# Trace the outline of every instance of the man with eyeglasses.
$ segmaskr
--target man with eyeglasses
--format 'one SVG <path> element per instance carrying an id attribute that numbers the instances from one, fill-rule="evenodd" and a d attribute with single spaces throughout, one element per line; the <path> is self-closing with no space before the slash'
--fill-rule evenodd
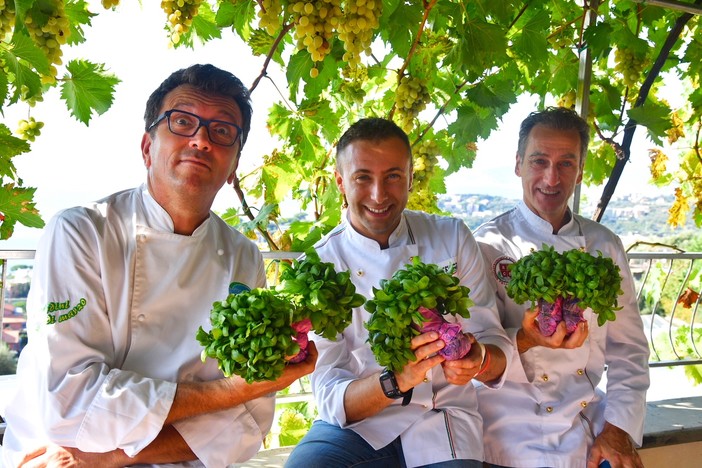
<path id="1" fill-rule="evenodd" d="M 17 375 L 19 392 L 7 410 L 8 427 L 4 439 L 4 466 L 125 466 L 130 465 L 221 466 L 244 461 L 256 453 L 273 421 L 274 393 L 313 370 L 317 355 L 313 343 L 306 361 L 288 366 L 278 381 L 248 384 L 238 377 L 224 378 L 213 360 L 201 361 L 201 347 L 195 338 L 198 327 L 208 329 L 211 304 L 227 295 L 230 283 L 239 282 L 253 289 L 266 283 L 261 253 L 255 245 L 210 211 L 215 195 L 226 182 L 231 183 L 250 127 L 251 109 L 248 91 L 236 76 L 209 65 L 196 65 L 174 72 L 148 99 L 145 115 L 146 130 L 140 143 L 148 179 L 140 188 L 119 192 L 87 206 L 65 210 L 50 221 L 37 249 L 33 279 L 27 305 L 29 342 L 20 356 Z"/>

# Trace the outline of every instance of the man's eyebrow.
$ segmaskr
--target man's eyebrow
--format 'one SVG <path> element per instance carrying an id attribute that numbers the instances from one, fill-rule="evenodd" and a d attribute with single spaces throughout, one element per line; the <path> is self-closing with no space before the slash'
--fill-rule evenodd
<path id="1" fill-rule="evenodd" d="M 526 158 L 532 158 L 539 157 L 548 156 L 548 154 L 540 151 L 536 151 L 532 153 L 531 153 L 526 156 Z M 579 157 L 575 154 L 571 153 L 566 153 L 564 154 L 558 155 L 558 157 L 564 157 L 570 159 L 576 159 Z"/>

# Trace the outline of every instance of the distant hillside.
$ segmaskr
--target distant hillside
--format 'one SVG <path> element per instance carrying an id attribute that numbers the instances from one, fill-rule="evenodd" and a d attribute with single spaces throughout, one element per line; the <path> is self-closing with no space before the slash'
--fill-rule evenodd
<path id="1" fill-rule="evenodd" d="M 690 218 L 684 228 L 674 229 L 667 224 L 668 210 L 674 200 L 673 195 L 652 197 L 636 196 L 629 196 L 614 198 L 609 203 L 602 220 L 603 224 L 623 238 L 630 238 L 639 237 L 648 239 L 657 238 L 662 238 L 680 234 L 685 231 L 699 231 Z M 475 194 L 455 194 L 439 196 L 439 208 L 462 219 L 472 230 L 495 216 L 514 207 L 518 200 L 495 196 Z M 585 202 L 581 206 L 581 214 L 590 219 L 595 210 L 597 200 Z"/>

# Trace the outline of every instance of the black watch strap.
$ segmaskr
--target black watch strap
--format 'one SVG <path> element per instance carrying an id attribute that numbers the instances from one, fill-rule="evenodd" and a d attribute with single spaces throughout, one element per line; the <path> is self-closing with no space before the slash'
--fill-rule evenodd
<path id="1" fill-rule="evenodd" d="M 379 379 L 381 387 L 385 395 L 389 398 L 396 399 L 403 398 L 402 406 L 407 406 L 410 402 L 412 397 L 413 389 L 410 389 L 406 392 L 400 391 L 394 373 L 386 368 L 381 374 Z"/>

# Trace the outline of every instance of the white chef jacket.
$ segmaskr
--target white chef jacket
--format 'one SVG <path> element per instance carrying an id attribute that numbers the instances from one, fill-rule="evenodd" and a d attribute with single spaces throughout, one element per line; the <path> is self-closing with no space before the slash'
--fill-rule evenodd
<path id="1" fill-rule="evenodd" d="M 642 441 L 646 391 L 649 385 L 648 364 L 649 350 L 638 308 L 633 282 L 624 248 L 618 237 L 602 225 L 577 215 L 571 216 L 571 220 L 554 235 L 552 225 L 532 212 L 524 203 L 520 202 L 517 207 L 480 226 L 475 232 L 496 290 L 498 308 L 502 322 L 513 343 L 512 365 L 502 388 L 497 393 L 478 387 L 479 408 L 484 420 L 484 437 L 486 461 L 503 466 L 538 467 L 542 466 L 572 468 L 586 466 L 588 449 L 602 429 L 605 420 L 627 432 L 638 445 Z M 586 309 L 584 316 L 588 321 L 589 336 L 580 348 L 568 350 L 534 347 L 520 356 L 516 347 L 516 336 L 529 303 L 518 305 L 505 294 L 505 285 L 509 279 L 507 265 L 530 253 L 531 249 L 540 250 L 544 242 L 560 252 L 581 247 L 595 256 L 598 251 L 614 260 L 621 270 L 623 295 L 619 295 L 617 318 L 600 327 L 591 309 Z M 607 365 L 606 397 L 597 387 Z"/>
<path id="2" fill-rule="evenodd" d="M 376 415 L 352 424 L 347 423 L 343 402 L 346 388 L 352 381 L 378 372 L 381 368 L 377 363 L 366 340 L 368 333 L 364 325 L 371 315 L 362 307 L 354 309 L 352 323 L 335 341 L 314 337 L 319 354 L 311 380 L 320 418 L 329 423 L 355 431 L 377 450 L 400 436 L 407 466 L 417 466 L 454 459 L 482 459 L 481 419 L 477 409 L 476 393 L 472 385 L 457 386 L 448 384 L 439 365 L 427 374 L 427 381 L 414 388 L 411 404 L 402 408 L 400 399 Z M 361 235 L 346 221 L 333 230 L 315 246 L 323 262 L 333 262 L 337 271 L 349 271 L 358 292 L 368 298 L 372 298 L 372 287 L 378 287 L 381 279 L 391 277 L 394 272 L 411 262 L 411 258 L 418 255 L 424 263 L 433 263 L 443 267 L 457 266 L 456 274 L 464 285 L 470 288 L 470 296 L 476 305 L 470 309 L 471 318 L 467 320 L 458 317 L 465 331 L 473 333 L 480 342 L 498 345 L 507 356 L 511 356 L 511 346 L 500 324 L 495 307 L 494 295 L 486 279 L 485 268 L 479 249 L 468 228 L 459 220 L 406 210 L 398 226 L 389 238 L 389 248 L 381 249 L 378 243 Z M 495 381 L 492 386 L 499 387 L 502 381 Z"/>
<path id="3" fill-rule="evenodd" d="M 29 342 L 18 359 L 18 393 L 7 409 L 8 426 L 4 438 L 3 453 L 7 466 L 16 466 L 24 453 L 50 441 L 90 452 L 104 452 L 119 448 L 131 456 L 140 451 L 157 437 L 172 404 L 178 382 L 215 380 L 223 377 L 214 360 L 201 361 L 202 347 L 195 338 L 199 326 L 210 330 L 209 313 L 213 302 L 227 297 L 229 282 L 238 281 L 252 288 L 266 285 L 261 253 L 255 245 L 212 213 L 189 237 L 173 233 L 172 219 L 143 186 L 117 193 L 91 205 L 66 210 L 51 219 L 36 251 L 34 274 L 27 304 Z M 257 452 L 273 418 L 274 395 L 224 411 L 192 418 L 173 424 L 202 463 L 185 465 L 219 467 L 247 459 Z"/>

